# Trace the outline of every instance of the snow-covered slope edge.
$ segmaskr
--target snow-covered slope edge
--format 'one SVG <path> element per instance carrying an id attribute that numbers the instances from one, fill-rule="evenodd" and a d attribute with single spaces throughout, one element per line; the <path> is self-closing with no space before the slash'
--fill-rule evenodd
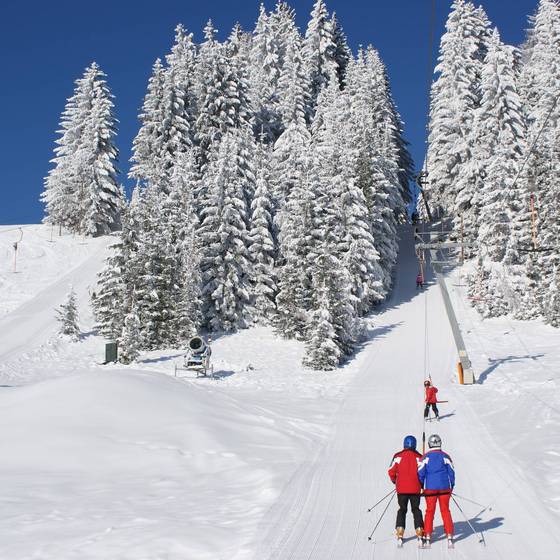
<path id="1" fill-rule="evenodd" d="M 542 320 L 520 321 L 505 317 L 484 320 L 469 303 L 463 272 L 460 268 L 451 274 L 448 283 L 451 296 L 479 383 L 463 394 L 474 410 L 481 418 L 496 442 L 511 458 L 511 466 L 530 482 L 544 504 L 553 512 L 560 516 L 560 377 L 559 373 L 560 355 L 560 330 L 545 324 Z M 511 490 L 502 488 L 496 493 Z"/>
<path id="2" fill-rule="evenodd" d="M 1 557 L 14 560 L 33 557 L 60 559 L 114 558 L 137 560 L 141 558 L 242 558 L 245 542 L 252 537 L 252 528 L 279 491 L 279 483 L 315 438 L 308 423 L 306 437 L 297 437 L 289 416 L 270 416 L 261 406 L 231 398 L 208 389 L 158 374 L 116 369 L 106 373 L 88 373 L 18 388 L 4 389 L 0 396 L 0 423 L 11 428 L 0 433 L 0 446 L 3 450 L 0 471 L 4 483 L 3 502 L 8 515 L 2 517 Z M 312 415 L 308 407 L 301 409 L 301 418 Z"/>

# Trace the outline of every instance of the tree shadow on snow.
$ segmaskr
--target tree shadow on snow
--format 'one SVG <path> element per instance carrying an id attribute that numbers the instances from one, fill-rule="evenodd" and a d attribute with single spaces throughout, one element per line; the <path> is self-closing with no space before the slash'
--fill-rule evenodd
<path id="1" fill-rule="evenodd" d="M 185 351 L 168 355 L 162 356 L 155 358 L 147 358 L 142 360 L 138 360 L 139 363 L 149 364 L 154 363 L 166 362 L 182 356 L 185 354 L 186 350 Z"/>
<path id="2" fill-rule="evenodd" d="M 478 383 L 483 384 L 487 379 L 490 374 L 501 365 L 505 363 L 511 362 L 515 363 L 530 359 L 532 360 L 536 360 L 539 358 L 544 356 L 544 354 L 533 354 L 535 355 L 513 356 L 511 355 L 503 358 L 493 359 L 489 358 L 488 361 L 490 366 L 481 373 L 478 378 Z"/>
<path id="3" fill-rule="evenodd" d="M 231 370 L 221 370 L 217 371 L 214 371 L 213 375 L 209 375 L 208 377 L 210 378 L 219 379 L 225 378 L 231 376 L 235 374 L 235 372 Z"/>
<path id="4" fill-rule="evenodd" d="M 371 342 L 383 337 L 402 324 L 402 322 L 371 328 L 367 328 L 363 340 L 356 345 L 355 351 L 344 360 L 340 365 L 346 365 L 358 358 L 360 352 Z"/>

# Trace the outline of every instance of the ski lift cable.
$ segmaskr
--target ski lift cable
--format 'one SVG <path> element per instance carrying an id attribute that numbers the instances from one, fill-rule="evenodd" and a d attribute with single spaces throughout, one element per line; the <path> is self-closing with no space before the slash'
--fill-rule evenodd
<path id="1" fill-rule="evenodd" d="M 555 108 L 560 98 L 560 92 L 556 96 L 538 133 L 531 145 L 526 157 L 523 162 L 510 188 L 511 191 L 515 187 L 516 183 L 519 178 L 533 151 L 537 143 Z"/>

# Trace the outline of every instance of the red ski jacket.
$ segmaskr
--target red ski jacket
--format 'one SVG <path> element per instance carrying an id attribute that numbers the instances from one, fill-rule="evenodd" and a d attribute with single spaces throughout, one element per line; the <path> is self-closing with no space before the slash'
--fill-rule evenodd
<path id="1" fill-rule="evenodd" d="M 432 386 L 428 386 L 425 390 L 425 402 L 429 404 L 436 404 L 437 402 L 437 394 L 438 390 L 436 387 Z"/>
<path id="2" fill-rule="evenodd" d="M 418 476 L 418 466 L 423 455 L 412 449 L 404 449 L 394 455 L 388 472 L 390 479 L 396 486 L 396 490 L 397 494 L 420 494 L 421 490 L 421 485 Z"/>

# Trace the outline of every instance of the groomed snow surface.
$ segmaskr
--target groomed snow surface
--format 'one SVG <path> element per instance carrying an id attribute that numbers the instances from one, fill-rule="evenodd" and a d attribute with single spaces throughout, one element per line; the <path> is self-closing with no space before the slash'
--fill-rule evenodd
<path id="1" fill-rule="evenodd" d="M 278 340 L 268 328 L 256 328 L 214 340 L 215 379 L 172 376 L 182 353 L 176 349 L 143 355 L 134 366 L 102 365 L 104 341 L 92 333 L 89 293 L 112 238 L 89 240 L 53 235 L 46 226 L 25 227 L 18 257 L 18 273 L 12 273 L 13 243 L 20 235 L 12 226 L 0 228 L 0 477 L 2 481 L 0 528 L 0 560 L 71 560 L 243 560 L 431 558 L 554 559 L 560 549 L 557 527 L 560 516 L 560 332 L 537 322 L 525 323 L 502 319 L 482 321 L 468 304 L 459 272 L 451 274 L 449 285 L 480 383 L 465 388 L 456 384 L 456 355 L 438 288 L 431 279 L 424 293 L 415 292 L 416 263 L 410 231 L 403 231 L 396 287 L 390 302 L 370 320 L 370 337 L 353 360 L 335 372 L 314 372 L 300 368 L 303 349 L 299 342 Z M 442 539 L 441 519 L 436 514 L 436 541 L 430 550 L 417 550 L 409 517 L 404 549 L 396 550 L 393 533 L 396 507 L 393 501 L 370 542 L 368 538 L 384 505 L 367 514 L 367 508 L 392 489 L 386 473 L 390 459 L 407 433 L 422 437 L 422 384 L 425 367 L 440 390 L 442 421 L 428 424 L 425 433 L 439 432 L 457 470 L 457 500 L 486 543 L 481 545 L 455 506 L 457 548 L 449 552 Z M 72 284 L 78 295 L 82 340 L 76 344 L 57 337 L 53 310 L 62 302 Z"/>

